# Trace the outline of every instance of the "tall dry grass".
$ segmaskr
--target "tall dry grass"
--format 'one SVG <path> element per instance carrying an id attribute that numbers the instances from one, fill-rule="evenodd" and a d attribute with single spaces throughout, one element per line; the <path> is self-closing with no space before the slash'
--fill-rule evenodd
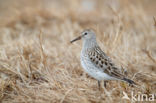
<path id="1" fill-rule="evenodd" d="M 139 92 L 149 94 L 156 93 L 156 26 L 154 26 L 155 22 L 153 18 L 156 14 L 155 9 L 156 2 L 153 0 L 146 1 L 146 0 L 131 1 L 125 0 L 96 0 L 59 0 L 13 0 L 0 1 L 0 47 L 0 102 L 5 103 L 19 103 L 23 102 L 28 103 L 79 103 L 77 102 L 86 103 L 118 103 L 116 102 L 125 103 L 129 103 L 132 101 L 122 99 L 123 91 L 130 96 L 132 91 L 137 94 Z M 73 46 L 69 41 L 76 37 L 84 28 L 92 28 L 96 32 L 97 40 L 100 46 L 113 60 L 119 67 L 123 66 L 127 76 L 141 85 L 137 88 L 131 87 L 124 83 L 115 81 L 110 81 L 108 84 L 106 89 L 99 91 L 97 87 L 97 81 L 87 75 L 83 70 L 80 64 L 81 41 L 75 42 Z"/>

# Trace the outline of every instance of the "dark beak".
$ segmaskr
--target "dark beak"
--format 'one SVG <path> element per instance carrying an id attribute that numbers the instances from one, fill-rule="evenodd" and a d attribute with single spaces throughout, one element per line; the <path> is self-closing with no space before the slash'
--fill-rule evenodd
<path id="1" fill-rule="evenodd" d="M 69 41 L 72 43 L 76 41 L 81 39 L 83 37 L 81 36 L 78 37 L 74 39 L 75 40 Z"/>

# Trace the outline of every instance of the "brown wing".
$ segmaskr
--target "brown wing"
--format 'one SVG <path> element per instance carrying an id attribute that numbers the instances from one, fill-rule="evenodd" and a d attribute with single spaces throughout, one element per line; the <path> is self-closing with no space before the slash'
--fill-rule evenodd
<path id="1" fill-rule="evenodd" d="M 99 46 L 94 47 L 92 50 L 89 51 L 89 57 L 92 62 L 93 62 L 96 67 L 103 70 L 103 72 L 104 72 L 111 76 L 119 79 L 123 79 L 124 77 L 124 75 L 122 75 L 117 67 L 115 67 L 115 66 L 110 58 L 101 50 Z"/>

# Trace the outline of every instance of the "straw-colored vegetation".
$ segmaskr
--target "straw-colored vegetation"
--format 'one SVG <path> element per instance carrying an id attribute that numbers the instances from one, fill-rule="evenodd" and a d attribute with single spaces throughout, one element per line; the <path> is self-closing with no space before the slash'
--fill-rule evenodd
<path id="1" fill-rule="evenodd" d="M 126 103 L 124 102 L 130 103 L 131 100 L 122 99 L 123 93 L 127 93 L 130 98 L 132 90 L 136 94 L 140 92 L 148 95 L 156 92 L 156 21 L 153 20 L 156 13 L 156 0 L 96 0 L 98 1 L 92 0 L 1 0 L 0 3 L 0 102 L 5 103 L 84 103 Z M 114 81 L 109 82 L 106 89 L 99 91 L 97 81 L 86 74 L 83 70 L 80 64 L 80 54 L 82 41 L 78 41 L 71 45 L 69 41 L 78 36 L 81 31 L 87 28 L 92 28 L 96 32 L 97 40 L 100 46 L 112 59 L 119 67 L 123 67 L 123 73 L 140 85 L 137 87 L 131 87 L 127 84 L 122 82 Z"/>

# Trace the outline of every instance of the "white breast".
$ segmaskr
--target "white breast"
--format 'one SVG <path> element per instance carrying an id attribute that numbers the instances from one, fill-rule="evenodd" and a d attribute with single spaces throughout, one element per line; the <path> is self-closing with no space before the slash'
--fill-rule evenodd
<path id="1" fill-rule="evenodd" d="M 100 81 L 103 80 L 112 80 L 114 79 L 102 71 L 102 69 L 97 68 L 90 60 L 88 56 L 81 52 L 81 61 L 80 59 L 81 63 L 82 66 L 85 71 L 86 72 L 92 77 Z"/>

